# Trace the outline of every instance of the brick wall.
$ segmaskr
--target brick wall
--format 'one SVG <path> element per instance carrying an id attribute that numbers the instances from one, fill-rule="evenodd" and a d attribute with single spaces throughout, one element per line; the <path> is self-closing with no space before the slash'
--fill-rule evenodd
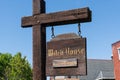
<path id="1" fill-rule="evenodd" d="M 113 58 L 114 66 L 114 70 L 115 80 L 120 80 L 120 61 L 118 51 L 119 48 L 120 50 L 120 41 L 117 42 L 112 44 L 112 48 Z"/>

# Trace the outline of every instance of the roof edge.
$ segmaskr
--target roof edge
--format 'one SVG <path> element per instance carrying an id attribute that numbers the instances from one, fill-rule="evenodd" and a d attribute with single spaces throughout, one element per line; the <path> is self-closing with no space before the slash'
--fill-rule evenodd
<path id="1" fill-rule="evenodd" d="M 112 46 L 117 44 L 120 43 L 120 39 L 119 41 L 116 41 L 116 42 L 112 44 Z"/>
<path id="2" fill-rule="evenodd" d="M 102 61 L 100 60 L 105 61 L 112 61 L 112 59 L 89 59 L 89 58 L 86 60 L 95 60 Z"/>

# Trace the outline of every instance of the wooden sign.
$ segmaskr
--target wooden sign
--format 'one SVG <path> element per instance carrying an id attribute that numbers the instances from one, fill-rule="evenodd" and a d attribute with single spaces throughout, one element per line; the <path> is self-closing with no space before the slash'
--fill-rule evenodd
<path id="1" fill-rule="evenodd" d="M 33 14 L 32 16 L 24 17 L 23 17 L 21 22 L 22 22 L 21 24 L 23 28 L 30 27 L 32 26 L 33 30 L 33 80 L 46 80 L 46 75 L 45 71 L 46 73 L 45 67 L 46 65 L 45 61 L 46 63 L 46 27 L 51 26 L 62 25 L 69 24 L 80 23 L 87 22 L 91 22 L 91 11 L 88 7 L 84 8 L 65 11 L 63 11 L 52 13 L 44 13 L 46 12 L 45 5 L 45 0 L 33 0 Z M 53 70 L 49 70 L 53 68 L 51 68 L 46 71 L 48 72 L 47 75 L 49 72 L 48 70 L 52 71 Z M 53 65 L 51 64 L 50 64 L 51 66 Z M 78 62 L 79 64 L 79 59 Z M 53 74 L 55 73 L 54 71 Z M 69 47 L 68 48 L 69 50 Z M 54 58 L 54 55 L 53 56 Z"/>
<path id="2" fill-rule="evenodd" d="M 73 34 L 63 34 L 62 36 L 63 36 L 67 35 L 66 36 L 63 40 L 63 37 L 59 36 L 56 37 L 56 38 L 49 42 L 47 42 L 47 54 L 46 69 L 46 74 L 50 76 L 66 76 L 70 75 L 68 76 L 81 75 L 85 75 L 87 74 L 86 65 L 86 38 L 81 38 L 78 36 L 74 36 L 73 38 Z"/>

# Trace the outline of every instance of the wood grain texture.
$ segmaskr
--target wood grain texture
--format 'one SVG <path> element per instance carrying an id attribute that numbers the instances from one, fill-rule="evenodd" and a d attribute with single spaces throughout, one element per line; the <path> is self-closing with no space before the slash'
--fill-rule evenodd
<path id="1" fill-rule="evenodd" d="M 64 11 L 54 13 L 44 14 L 45 13 L 32 16 L 24 17 L 22 19 L 22 27 L 29 27 L 33 25 L 39 24 L 43 24 L 47 26 L 54 26 L 59 25 L 72 24 L 76 23 L 89 22 L 91 21 L 91 10 L 90 12 L 89 8 L 79 8 L 81 9 L 76 9 L 72 10 Z"/>

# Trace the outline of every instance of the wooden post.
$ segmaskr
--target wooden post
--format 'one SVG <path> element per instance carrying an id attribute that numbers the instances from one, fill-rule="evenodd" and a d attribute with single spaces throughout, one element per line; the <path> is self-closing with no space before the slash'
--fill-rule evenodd
<path id="1" fill-rule="evenodd" d="M 35 24 L 37 25 L 33 25 L 33 80 L 46 80 L 46 73 L 45 69 L 46 59 L 46 27 L 43 26 L 45 25 Z M 33 0 L 33 15 L 42 14 L 40 13 L 45 13 L 45 4 L 44 0 Z M 38 22 L 39 24 L 39 21 Z"/>
<path id="2" fill-rule="evenodd" d="M 45 70 L 46 66 L 46 27 L 49 26 L 63 25 L 68 24 L 81 23 L 86 22 L 90 22 L 91 20 L 91 10 L 90 12 L 89 8 L 84 8 L 71 10 L 58 12 L 53 13 L 45 14 L 45 1 L 43 0 L 33 0 L 33 14 L 32 16 L 24 17 L 22 19 L 22 26 L 23 28 L 27 27 L 31 27 L 32 25 L 33 31 L 33 80 L 46 80 L 46 68 Z"/>

